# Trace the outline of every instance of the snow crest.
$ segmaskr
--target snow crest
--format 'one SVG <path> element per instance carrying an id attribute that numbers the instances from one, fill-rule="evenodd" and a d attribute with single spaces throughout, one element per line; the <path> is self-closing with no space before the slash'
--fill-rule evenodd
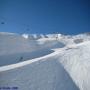
<path id="1" fill-rule="evenodd" d="M 33 34 L 28 34 L 18 35 L 20 34 L 7 33 L 1 32 L 0 35 L 0 88 L 3 87 L 11 87 L 15 86 L 16 87 L 20 90 L 90 90 L 90 84 L 89 86 L 90 80 L 90 71 L 89 73 L 90 67 L 90 36 L 86 34 L 81 34 L 72 36 L 68 35 L 56 34 L 50 34 L 46 35 L 40 34 L 41 35 Z"/>

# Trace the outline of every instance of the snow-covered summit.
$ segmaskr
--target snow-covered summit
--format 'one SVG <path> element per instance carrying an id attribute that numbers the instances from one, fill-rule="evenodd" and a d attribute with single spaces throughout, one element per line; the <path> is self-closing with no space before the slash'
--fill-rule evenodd
<path id="1" fill-rule="evenodd" d="M 86 34 L 72 35 L 52 34 L 46 34 L 48 35 L 40 34 L 26 34 L 18 35 L 20 34 L 7 33 L 1 32 L 0 35 L 0 87 L 14 87 L 12 86 L 18 87 L 19 90 L 90 90 L 90 84 L 89 86 L 90 80 L 90 71 L 89 73 L 90 67 L 90 36 Z"/>

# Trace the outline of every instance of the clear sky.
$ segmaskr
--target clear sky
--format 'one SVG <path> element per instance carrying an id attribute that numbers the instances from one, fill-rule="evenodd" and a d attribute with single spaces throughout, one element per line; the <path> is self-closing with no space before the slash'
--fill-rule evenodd
<path id="1" fill-rule="evenodd" d="M 76 34 L 86 32 L 90 32 L 90 4 L 89 0 L 0 0 L 0 32 L 7 32 L 24 33 L 45 33 L 43 34 L 50 33 L 56 33 L 71 34 Z"/>

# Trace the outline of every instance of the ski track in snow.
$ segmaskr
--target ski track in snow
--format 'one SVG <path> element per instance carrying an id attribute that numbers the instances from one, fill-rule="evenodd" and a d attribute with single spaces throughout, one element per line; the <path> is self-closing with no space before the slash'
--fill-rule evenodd
<path id="1" fill-rule="evenodd" d="M 16 86 L 20 89 L 18 90 L 90 90 L 90 84 L 89 86 L 90 80 L 90 75 L 89 71 L 90 65 L 90 55 L 89 57 L 90 49 L 90 43 L 89 38 L 90 40 L 90 36 L 84 35 L 84 34 L 73 36 L 66 36 L 59 34 L 39 35 L 35 35 L 35 34 L 30 36 L 30 35 L 25 34 L 21 36 L 16 34 L 8 33 L 0 33 L 0 58 L 0 82 L 0 86 Z M 23 56 L 22 60 L 20 60 L 20 56 L 21 57 Z M 15 61 L 18 60 L 20 61 Z M 57 35 L 57 39 L 56 37 Z M 8 55 L 7 53 L 8 51 Z"/>

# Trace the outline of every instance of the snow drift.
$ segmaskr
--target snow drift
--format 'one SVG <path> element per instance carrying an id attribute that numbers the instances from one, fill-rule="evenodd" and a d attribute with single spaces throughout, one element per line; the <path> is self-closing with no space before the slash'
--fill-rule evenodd
<path id="1" fill-rule="evenodd" d="M 83 34 L 72 36 L 68 35 L 54 34 L 50 34 L 46 35 L 40 34 L 41 35 L 34 34 L 30 35 L 26 34 L 21 35 L 9 33 L 0 33 L 0 87 L 18 87 L 19 90 L 90 90 L 90 84 L 89 86 L 90 80 L 90 74 L 89 70 L 90 66 L 90 54 L 89 56 L 90 50 L 90 40 L 89 42 L 90 37 L 89 35 Z"/>

